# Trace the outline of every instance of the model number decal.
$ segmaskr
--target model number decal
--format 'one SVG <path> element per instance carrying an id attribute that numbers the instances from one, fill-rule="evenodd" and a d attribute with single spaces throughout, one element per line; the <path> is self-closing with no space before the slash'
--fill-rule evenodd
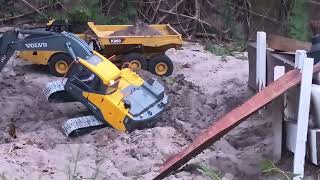
<path id="1" fill-rule="evenodd" d="M 48 47 L 47 43 L 27 43 L 29 44 L 25 44 L 27 48 L 43 48 Z"/>
<path id="2" fill-rule="evenodd" d="M 110 44 L 121 44 L 122 43 L 124 39 L 120 38 L 111 38 L 113 39 L 109 39 Z"/>

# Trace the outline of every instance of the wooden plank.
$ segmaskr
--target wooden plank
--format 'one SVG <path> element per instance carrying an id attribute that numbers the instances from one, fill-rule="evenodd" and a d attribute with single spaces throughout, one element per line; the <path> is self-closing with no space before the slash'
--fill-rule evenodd
<path id="1" fill-rule="evenodd" d="M 312 77 L 313 73 L 312 72 L 314 60 L 313 58 L 305 58 L 303 62 L 303 68 L 301 84 L 300 93 L 299 106 L 298 115 L 297 130 L 295 147 L 294 164 L 294 168 L 293 173 L 298 175 L 293 178 L 293 180 L 299 180 L 303 178 L 304 176 L 304 169 L 306 150 L 306 146 L 308 127 L 309 116 L 310 102 L 311 95 Z"/>
<path id="2" fill-rule="evenodd" d="M 234 109 L 223 117 L 217 120 L 208 128 L 197 136 L 193 142 L 188 146 L 180 152 L 171 158 L 166 161 L 160 169 L 160 174 L 153 179 L 162 179 L 176 170 L 182 166 L 195 156 L 204 150 L 209 147 L 232 129 L 238 125 L 251 115 L 263 107 L 282 94 L 287 90 L 292 87 L 300 83 L 301 77 L 300 70 L 296 69 L 290 71 L 280 78 L 262 90 L 240 106 Z M 314 66 L 314 72 L 320 72 L 320 64 Z"/>
<path id="3" fill-rule="evenodd" d="M 272 35 L 268 35 L 268 39 L 267 41 L 268 47 L 279 51 L 282 51 L 294 54 L 296 50 L 300 50 L 298 49 L 309 51 L 311 47 L 311 43 L 310 42 L 306 42 L 300 41 L 285 37 L 271 34 Z"/>

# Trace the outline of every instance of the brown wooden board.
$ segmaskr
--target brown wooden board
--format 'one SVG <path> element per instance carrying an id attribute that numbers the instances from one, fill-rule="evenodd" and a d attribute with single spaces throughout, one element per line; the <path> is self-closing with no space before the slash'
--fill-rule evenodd
<path id="1" fill-rule="evenodd" d="M 217 120 L 208 128 L 197 136 L 193 142 L 188 146 L 180 152 L 169 159 L 164 163 L 160 170 L 160 174 L 153 179 L 163 179 L 174 171 L 178 169 L 186 163 L 195 156 L 210 146 L 235 127 L 245 120 L 251 115 L 269 103 L 273 100 L 281 95 L 289 89 L 294 86 L 300 83 L 301 79 L 301 75 L 300 70 L 296 69 L 290 71 L 269 85 L 240 106 L 234 109 L 221 118 Z M 314 73 L 320 71 L 320 64 L 314 66 Z"/>
<path id="2" fill-rule="evenodd" d="M 272 48 L 272 49 L 284 52 L 288 54 L 296 53 L 294 52 L 297 50 L 304 50 L 309 51 L 311 47 L 311 43 L 310 42 L 306 42 L 300 41 L 285 37 L 277 35 L 271 35 L 273 34 L 269 35 L 268 36 L 267 40 L 268 48 Z"/>

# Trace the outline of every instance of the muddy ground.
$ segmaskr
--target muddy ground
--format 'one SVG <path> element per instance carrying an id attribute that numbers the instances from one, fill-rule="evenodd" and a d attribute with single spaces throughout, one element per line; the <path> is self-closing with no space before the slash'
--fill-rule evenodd
<path id="1" fill-rule="evenodd" d="M 18 59 L 12 59 L 0 75 L 0 172 L 8 179 L 67 179 L 71 176 L 81 179 L 91 177 L 98 179 L 152 179 L 157 173 L 161 164 L 169 157 L 176 153 L 191 142 L 199 132 L 207 127 L 224 114 L 240 104 L 254 94 L 247 86 L 248 72 L 248 63 L 245 57 L 228 57 L 224 60 L 204 50 L 201 45 L 193 43 L 186 43 L 183 50 L 169 50 L 166 54 L 173 59 L 176 68 L 172 77 L 163 79 L 171 99 L 170 106 L 163 114 L 154 128 L 142 130 L 136 130 L 130 134 L 119 132 L 111 128 L 104 128 L 76 138 L 66 138 L 61 130 L 62 123 L 67 119 L 85 110 L 83 106 L 77 103 L 57 104 L 48 104 L 41 90 L 46 82 L 58 79 L 47 74 L 47 67 L 32 65 Z M 259 165 L 263 159 L 270 159 L 271 149 L 271 123 L 267 119 L 265 114 L 261 113 L 253 116 L 233 130 L 216 143 L 192 160 L 190 163 L 204 165 L 223 173 L 224 179 L 262 179 L 261 172 Z M 210 179 L 194 168 L 187 167 L 168 177 L 169 180 Z M 14 127 L 17 132 L 14 134 L 10 133 Z"/>

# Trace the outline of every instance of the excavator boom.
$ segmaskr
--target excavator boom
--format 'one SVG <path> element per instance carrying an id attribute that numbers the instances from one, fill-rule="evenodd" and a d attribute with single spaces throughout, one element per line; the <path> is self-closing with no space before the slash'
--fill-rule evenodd
<path id="1" fill-rule="evenodd" d="M 61 33 L 57 33 L 45 31 L 18 30 L 13 30 L 11 31 L 4 32 L 0 38 L 0 72 L 4 67 L 11 57 L 15 51 L 26 51 L 24 50 L 33 51 L 58 51 L 68 53 L 74 60 L 77 57 L 84 59 L 89 59 L 93 55 L 92 51 L 86 43 L 86 42 L 71 33 L 67 33 L 65 32 Z M 28 35 L 27 37 L 19 39 L 20 35 Z"/>

